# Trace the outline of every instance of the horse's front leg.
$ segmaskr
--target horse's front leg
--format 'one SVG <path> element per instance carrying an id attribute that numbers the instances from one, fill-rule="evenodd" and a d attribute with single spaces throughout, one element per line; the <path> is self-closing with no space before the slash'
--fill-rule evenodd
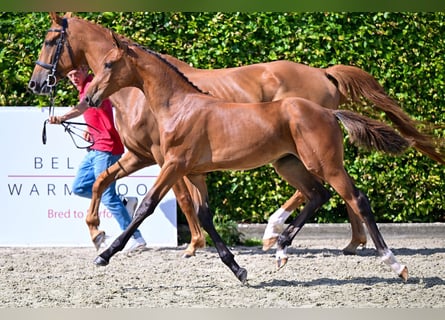
<path id="1" fill-rule="evenodd" d="M 124 231 L 113 241 L 109 247 L 96 257 L 94 263 L 99 266 L 106 266 L 113 255 L 122 250 L 130 238 L 143 221 L 154 212 L 155 208 L 170 189 L 183 175 L 184 168 L 174 162 L 165 162 L 162 166 L 159 174 L 154 184 L 145 196 L 135 213 L 132 221 Z"/>
<path id="2" fill-rule="evenodd" d="M 136 171 L 146 166 L 154 164 L 155 162 L 146 159 L 142 160 L 131 152 L 126 152 L 121 159 L 120 159 L 115 163 L 100 174 L 96 180 L 92 188 L 92 196 L 86 219 L 86 223 L 89 229 L 91 239 L 97 250 L 99 250 L 100 246 L 105 240 L 105 233 L 103 230 L 99 230 L 98 227 L 100 224 L 100 219 L 98 214 L 101 201 L 102 194 L 111 183 Z"/>
<path id="3" fill-rule="evenodd" d="M 183 257 L 187 257 L 186 258 L 194 256 L 197 248 L 201 248 L 205 247 L 206 240 L 204 235 L 201 229 L 196 211 L 194 206 L 194 202 L 190 193 L 183 179 L 180 179 L 172 188 L 174 192 L 179 205 L 187 220 L 191 235 L 191 240 L 189 244 L 184 252 Z"/>
<path id="4" fill-rule="evenodd" d="M 192 176 L 188 176 L 184 179 L 194 200 L 195 200 L 198 205 L 198 216 L 201 223 L 206 232 L 208 233 L 214 244 L 222 261 L 234 274 L 244 285 L 247 280 L 247 269 L 241 268 L 235 260 L 232 252 L 227 247 L 215 228 L 213 221 L 213 215 L 210 210 L 208 203 L 208 193 L 204 175 L 194 175 Z"/>

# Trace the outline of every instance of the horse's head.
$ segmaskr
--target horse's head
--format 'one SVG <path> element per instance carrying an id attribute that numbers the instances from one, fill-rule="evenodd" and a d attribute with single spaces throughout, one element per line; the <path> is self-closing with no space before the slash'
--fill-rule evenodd
<path id="1" fill-rule="evenodd" d="M 88 104 L 93 107 L 97 107 L 100 106 L 103 100 L 122 88 L 132 85 L 135 78 L 132 65 L 131 58 L 135 57 L 135 53 L 126 42 L 120 40 L 114 32 L 110 31 L 113 37 L 115 46 L 105 55 L 103 60 L 97 71 L 93 80 L 88 87 L 85 98 Z"/>
<path id="2" fill-rule="evenodd" d="M 64 77 L 71 70 L 75 68 L 77 64 L 74 60 L 74 55 L 68 37 L 68 23 L 71 13 L 69 13 L 62 17 L 53 12 L 50 15 L 52 22 L 52 24 L 46 35 L 39 57 L 28 85 L 28 87 L 33 93 L 40 94 L 49 94 L 52 88 L 56 85 L 57 81 Z"/>

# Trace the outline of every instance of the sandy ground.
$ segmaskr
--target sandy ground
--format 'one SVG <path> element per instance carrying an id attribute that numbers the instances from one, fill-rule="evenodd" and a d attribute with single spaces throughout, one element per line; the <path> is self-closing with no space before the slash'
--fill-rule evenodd
<path id="1" fill-rule="evenodd" d="M 107 267 L 96 267 L 92 262 L 98 253 L 92 248 L 0 248 L 0 305 L 7 308 L 26 307 L 92 308 L 115 307 L 204 307 L 213 308 L 220 307 L 289 308 L 296 307 L 411 308 L 445 308 L 445 239 L 391 239 L 386 241 L 400 262 L 408 266 L 411 278 L 405 283 L 376 257 L 374 247 L 369 245 L 356 256 L 344 256 L 341 251 L 348 239 L 325 239 L 295 240 L 289 251 L 290 256 L 288 264 L 282 270 L 276 271 L 273 251 L 264 253 L 260 247 L 232 247 L 237 262 L 248 270 L 248 285 L 242 285 L 219 258 L 214 247 L 199 250 L 195 257 L 187 259 L 180 257 L 185 246 L 174 248 L 154 248 L 129 256 L 121 252 L 114 256 Z"/>

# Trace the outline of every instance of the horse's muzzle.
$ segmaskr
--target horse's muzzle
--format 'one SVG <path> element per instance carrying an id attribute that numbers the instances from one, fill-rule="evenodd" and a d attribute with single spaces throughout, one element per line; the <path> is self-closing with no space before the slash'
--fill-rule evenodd
<path id="1" fill-rule="evenodd" d="M 52 88 L 46 85 L 47 84 L 39 85 L 37 81 L 31 80 L 28 84 L 28 89 L 30 89 L 32 93 L 42 95 L 47 95 L 50 93 L 51 89 Z"/>
<path id="2" fill-rule="evenodd" d="M 98 100 L 94 101 L 92 97 L 88 96 L 86 96 L 85 99 L 86 103 L 91 107 L 98 108 L 100 106 L 101 102 L 102 101 Z"/>

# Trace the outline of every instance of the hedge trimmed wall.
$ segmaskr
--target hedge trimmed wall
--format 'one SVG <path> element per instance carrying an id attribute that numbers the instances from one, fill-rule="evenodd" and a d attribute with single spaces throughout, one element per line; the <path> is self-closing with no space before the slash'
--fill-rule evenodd
<path id="1" fill-rule="evenodd" d="M 393 98 L 397 99 L 403 109 L 415 119 L 441 125 L 435 132 L 444 139 L 445 67 L 445 13 L 277 13 L 218 13 L 142 12 L 108 13 L 75 13 L 84 18 L 99 23 L 131 38 L 143 45 L 161 53 L 168 53 L 199 68 L 221 68 L 284 59 L 323 68 L 335 64 L 347 64 L 359 67 L 373 75 Z M 378 222 L 424 222 L 445 221 L 445 180 L 444 167 L 412 150 L 398 158 L 356 149 L 345 139 L 345 166 L 360 188 L 368 194 Z M 0 106 L 28 105 L 43 106 L 48 105 L 48 98 L 31 94 L 26 88 L 45 35 L 50 23 L 48 13 L 9 13 L 0 13 Z M 211 205 L 218 221 L 265 222 L 269 215 L 294 193 L 293 189 L 280 179 L 269 165 L 259 169 L 240 172 L 225 172 L 211 173 L 208 177 Z M 346 222 L 345 207 L 337 195 L 311 221 L 316 222 Z M 63 81 L 58 87 L 56 105 L 75 105 L 77 93 Z"/>

